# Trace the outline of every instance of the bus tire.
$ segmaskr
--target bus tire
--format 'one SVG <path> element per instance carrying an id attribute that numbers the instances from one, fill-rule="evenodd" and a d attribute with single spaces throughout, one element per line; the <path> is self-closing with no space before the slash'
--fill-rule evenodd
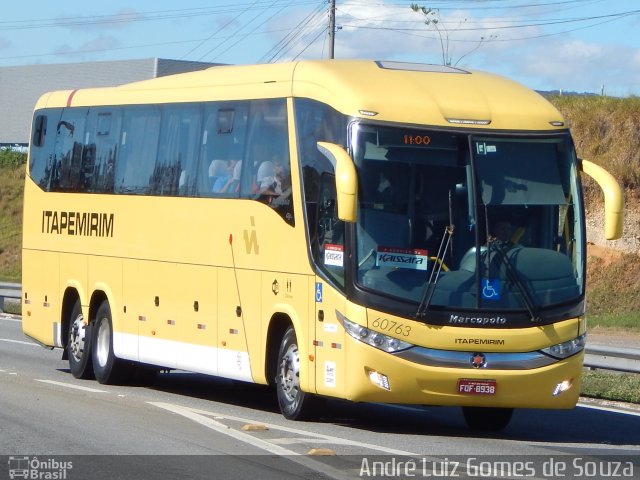
<path id="1" fill-rule="evenodd" d="M 75 378 L 82 379 L 88 379 L 93 378 L 92 357 L 91 353 L 92 339 L 92 330 L 90 325 L 85 323 L 81 307 L 80 300 L 76 299 L 69 319 L 68 336 L 66 345 L 69 367 L 70 371 Z"/>
<path id="2" fill-rule="evenodd" d="M 514 408 L 497 408 L 475 407 L 462 407 L 463 413 L 467 426 L 473 430 L 492 431 L 494 432 L 501 431 L 508 425 L 512 417 Z"/>
<path id="3" fill-rule="evenodd" d="M 300 387 L 300 365 L 301 361 L 294 328 L 290 326 L 283 335 L 278 354 L 278 361 L 275 380 L 278 401 L 280 410 L 283 416 L 290 420 L 308 420 L 318 416 L 320 399 L 314 395 L 303 391 Z"/>
<path id="4" fill-rule="evenodd" d="M 95 376 L 99 383 L 104 384 L 114 384 L 121 383 L 127 380 L 129 376 L 129 364 L 115 357 L 113 346 L 113 333 L 112 320 L 110 306 L 107 300 L 103 300 L 97 311 L 95 321 L 92 328 L 93 332 L 92 350 L 93 368 Z"/>

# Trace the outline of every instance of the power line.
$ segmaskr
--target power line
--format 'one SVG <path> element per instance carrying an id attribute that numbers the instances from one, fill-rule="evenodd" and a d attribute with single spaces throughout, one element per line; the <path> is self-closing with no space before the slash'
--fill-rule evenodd
<path id="1" fill-rule="evenodd" d="M 295 56 L 292 60 L 295 60 L 301 56 L 311 45 L 317 41 L 317 39 L 329 29 L 329 27 L 324 27 L 312 41 L 308 43 L 306 47 Z"/>
<path id="2" fill-rule="evenodd" d="M 635 10 L 631 11 L 623 12 L 613 14 L 567 19 L 561 19 L 545 21 L 541 21 L 534 23 L 500 26 L 465 28 L 456 28 L 456 31 L 479 31 L 496 30 L 522 28 L 553 25 L 588 21 L 609 18 L 619 19 L 629 16 L 640 14 L 640 10 Z M 380 30 L 403 31 L 407 32 L 416 31 L 422 31 L 425 29 L 415 28 L 396 28 L 388 27 L 362 26 L 347 24 L 343 24 L 344 27 L 360 28 L 365 29 Z"/>
<path id="3" fill-rule="evenodd" d="M 243 10 L 234 17 L 213 33 L 207 38 L 202 41 L 188 52 L 181 57 L 182 60 L 199 48 L 208 41 L 223 30 L 229 25 L 237 20 L 244 12 Z M 249 8 L 257 3 L 257 1 L 254 1 Z"/>
<path id="4" fill-rule="evenodd" d="M 186 40 L 145 44 L 132 45 L 119 47 L 114 47 L 94 49 L 84 50 L 81 52 L 76 52 L 81 54 L 90 53 L 101 53 L 105 52 L 155 47 L 188 44 L 201 41 L 207 39 L 194 39 L 190 40 Z M 60 52 L 55 52 L 53 53 L 43 53 L 24 55 L 6 56 L 0 57 L 0 60 L 8 60 L 53 56 L 59 56 Z M 277 33 L 290 31 L 290 29 L 275 29 L 251 34 L 254 35 L 259 35 L 263 33 Z M 220 38 L 233 38 L 235 34 Z"/>
<path id="5" fill-rule="evenodd" d="M 403 20 L 393 19 L 389 18 L 389 14 L 385 13 L 379 16 L 369 16 L 365 18 L 358 17 L 345 9 L 339 7 L 338 11 L 342 14 L 350 17 L 357 21 L 367 22 L 372 21 L 384 21 L 385 24 L 416 24 L 417 15 L 408 9 L 403 8 L 403 11 L 406 15 L 407 19 Z M 523 16 L 532 16 L 530 15 L 521 15 L 514 17 L 503 16 L 499 17 L 490 17 L 492 23 L 506 23 L 523 22 Z M 486 17 L 481 17 L 480 19 L 476 20 L 465 18 L 465 22 L 470 24 L 486 22 Z M 566 20 L 566 18 L 546 18 L 540 19 L 537 21 L 549 21 Z M 450 22 L 442 20 L 439 22 L 445 24 Z M 414 17 L 410 19 L 409 17 Z"/>
<path id="6" fill-rule="evenodd" d="M 327 0 L 291 0 L 287 3 L 283 0 L 246 0 L 239 3 L 230 3 L 214 7 L 190 8 L 138 12 L 132 11 L 122 11 L 114 15 L 101 15 L 5 21 L 0 21 L 0 31 L 36 28 L 71 27 L 93 25 L 108 25 L 221 15 L 234 16 L 205 38 L 138 45 L 92 49 L 76 52 L 81 54 L 128 50 L 169 45 L 189 45 L 193 46 L 180 58 L 185 59 L 213 40 L 217 43 L 198 59 L 218 58 L 249 37 L 261 34 L 284 32 L 284 36 L 263 55 L 262 60 L 278 61 L 293 51 L 300 50 L 294 58 L 297 58 L 309 49 L 327 29 L 325 21 Z M 514 0 L 468 0 L 424 1 L 432 6 L 442 5 L 441 10 L 452 10 L 456 9 L 477 10 L 501 9 L 506 12 L 519 10 L 520 18 L 507 17 L 473 18 L 464 21 L 464 26 L 449 29 L 451 33 L 460 32 L 487 32 L 583 23 L 583 25 L 557 32 L 508 38 L 491 39 L 492 42 L 518 41 L 557 35 L 594 27 L 640 14 L 640 9 L 609 14 L 560 18 L 541 18 L 540 14 L 530 11 L 528 7 L 555 7 L 556 12 L 594 4 L 604 0 L 566 0 L 552 1 L 544 0 L 534 4 L 514 4 Z M 423 24 L 418 28 L 402 27 L 409 22 L 417 24 L 421 20 L 406 20 L 400 15 L 401 11 L 411 15 L 408 6 L 409 0 L 393 0 L 375 2 L 352 0 L 340 0 L 341 6 L 338 10 L 341 27 L 356 29 L 391 31 L 401 34 L 426 38 L 435 38 L 424 34 L 426 30 Z M 295 7 L 303 5 L 315 6 L 293 27 L 258 31 L 295 2 Z M 385 6 L 385 16 L 379 17 L 380 8 L 373 10 L 377 16 L 358 15 L 358 6 L 367 7 Z M 259 13 L 250 20 L 232 31 L 230 27 L 251 10 Z M 60 55 L 58 53 L 0 57 L 0 60 Z M 479 41 L 451 38 L 452 42 L 477 42 Z M 443 26 L 455 24 L 450 21 L 441 20 Z M 369 21 L 383 24 L 366 25 Z M 350 21 L 342 22 L 348 14 Z M 265 17 L 259 24 L 260 16 Z"/>
<path id="7" fill-rule="evenodd" d="M 248 5 L 254 5 L 254 8 L 265 10 L 274 2 L 268 0 L 258 0 L 251 3 L 235 3 L 214 7 L 206 7 L 183 9 L 135 12 L 135 10 L 124 10 L 119 13 L 106 15 L 78 16 L 22 20 L 0 21 L 0 30 L 13 30 L 85 26 L 102 24 L 107 25 L 112 24 L 146 22 L 150 21 L 171 20 L 182 18 L 209 16 L 227 14 L 246 11 Z M 306 5 L 315 4 L 317 0 L 297 0 L 297 5 Z"/>
<path id="8" fill-rule="evenodd" d="M 161 42 L 102 48 L 92 48 L 68 54 L 89 54 L 173 45 L 181 45 L 196 44 L 179 58 L 184 59 L 214 38 L 221 42 L 198 59 L 200 60 L 210 54 L 216 49 L 231 41 L 235 38 L 239 39 L 220 54 L 225 53 L 243 40 L 253 35 L 286 32 L 291 33 L 296 28 L 277 28 L 257 32 L 258 29 L 279 14 L 286 8 L 293 6 L 294 0 L 255 0 L 251 2 L 243 2 L 219 6 L 215 8 L 197 8 L 166 10 L 161 10 L 150 12 L 140 12 L 139 15 L 156 15 L 152 18 L 138 18 L 134 21 L 161 20 L 165 18 L 177 18 L 226 14 L 233 12 L 238 13 L 231 22 L 227 22 L 220 28 L 205 38 L 167 42 Z M 239 36 L 241 30 L 227 35 L 219 35 L 227 27 L 252 8 L 260 13 L 274 11 L 265 20 L 251 30 Z M 43 28 L 43 22 L 50 22 L 49 27 L 58 27 L 57 19 L 19 20 L 11 22 L 0 22 L 0 31 L 3 25 L 12 29 L 23 28 Z M 104 16 L 97 15 L 89 17 L 64 17 L 68 20 L 74 20 L 74 23 L 80 25 L 112 23 L 116 23 L 112 15 Z M 59 56 L 60 52 L 4 56 L 0 60 L 19 59 L 42 57 Z M 304 5 L 316 5 L 315 12 L 318 6 L 318 0 L 295 0 L 295 8 Z M 247 29 L 247 23 L 242 28 Z M 118 22 L 125 22 L 121 18 Z M 41 22 L 36 25 L 32 22 Z M 88 23 L 87 19 L 92 19 Z"/>
<path id="9" fill-rule="evenodd" d="M 521 41 L 556 36 L 587 29 L 619 20 L 626 17 L 616 17 L 592 24 L 556 32 L 539 34 L 521 37 L 514 37 L 504 38 L 498 37 L 491 39 L 491 42 L 508 42 Z M 438 40 L 437 36 L 423 35 L 404 30 L 396 30 L 396 33 L 426 39 Z M 450 41 L 457 43 L 477 43 L 478 39 L 457 39 L 451 38 Z M 351 26 L 350 28 L 367 28 L 363 27 Z"/>
<path id="10" fill-rule="evenodd" d="M 324 0 L 304 18 L 299 22 L 297 26 L 290 30 L 290 32 L 265 54 L 262 58 L 270 63 L 273 62 L 284 49 L 289 47 L 302 35 L 306 28 L 308 28 L 309 23 L 315 20 L 318 14 L 324 11 Z"/>
<path id="11" fill-rule="evenodd" d="M 316 17 L 313 24 L 308 25 L 307 27 L 301 30 L 279 50 L 279 52 L 270 59 L 268 63 L 273 63 L 282 60 L 298 43 L 302 43 L 308 40 L 308 38 L 318 31 L 319 27 L 321 33 L 316 34 L 316 38 L 327 29 L 324 18 L 318 18 Z M 309 44 L 303 49 L 305 50 L 310 46 Z M 315 39 L 310 42 L 310 44 L 314 43 Z"/>
<path id="12" fill-rule="evenodd" d="M 513 1 L 511 0 L 488 0 L 481 6 L 468 6 L 469 2 L 477 4 L 481 2 L 473 0 L 466 2 L 460 0 L 460 6 L 453 6 L 456 2 L 448 1 L 444 1 L 440 2 L 425 0 L 426 6 L 435 10 L 460 10 L 462 9 L 471 11 L 476 10 L 480 10 L 484 11 L 489 10 L 525 9 L 536 8 L 547 6 L 552 6 L 600 3 L 605 0 L 568 0 L 543 3 L 534 3 L 510 5 L 485 5 L 485 3 L 504 1 Z M 396 5 L 392 3 L 380 2 L 374 3 L 363 0 L 363 1 L 352 0 L 348 2 L 348 6 L 359 5 L 365 7 L 381 7 L 396 8 L 404 10 L 408 9 L 408 4 L 404 0 L 400 0 L 401 5 Z"/>
<path id="13" fill-rule="evenodd" d="M 325 8 L 325 1 L 323 0 L 286 35 L 263 56 L 260 61 L 266 61 L 270 63 L 277 61 L 279 59 L 291 49 L 294 43 L 305 36 L 306 32 L 315 30 L 320 15 L 324 16 Z"/>
<path id="14" fill-rule="evenodd" d="M 229 37 L 216 45 L 198 58 L 199 61 L 201 61 L 207 56 L 219 48 L 226 43 L 229 39 L 237 36 L 242 29 L 249 25 L 255 20 L 259 17 L 260 13 L 258 13 L 247 23 L 246 23 L 231 36 L 233 37 Z M 248 13 L 257 2 L 255 2 L 242 12 L 237 15 L 234 19 L 236 19 L 245 14 Z"/>
<path id="15" fill-rule="evenodd" d="M 232 48 L 244 40 L 250 35 L 254 33 L 261 27 L 267 23 L 273 18 L 277 15 L 281 13 L 287 7 L 291 6 L 293 0 L 289 0 L 289 3 L 285 5 L 282 5 L 280 9 L 276 11 L 270 16 L 266 18 L 249 32 L 240 37 L 237 41 L 232 44 L 216 56 L 209 60 L 212 61 L 227 52 Z M 202 58 L 218 48 L 216 47 L 205 54 Z M 244 25 L 243 28 L 249 25 L 253 20 L 252 21 Z M 279 0 L 274 0 L 273 4 L 275 5 Z M 257 19 L 259 15 L 253 19 Z"/>

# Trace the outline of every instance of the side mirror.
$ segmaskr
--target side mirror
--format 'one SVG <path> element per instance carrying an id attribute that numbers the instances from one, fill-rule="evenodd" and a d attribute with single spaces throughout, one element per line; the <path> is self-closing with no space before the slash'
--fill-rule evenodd
<path id="1" fill-rule="evenodd" d="M 338 145 L 326 142 L 317 142 L 318 149 L 324 156 L 330 160 L 334 167 L 335 171 L 336 192 L 337 196 L 338 218 L 343 221 L 351 223 L 356 222 L 357 216 L 357 191 L 358 185 L 356 169 L 352 159 L 342 147 Z"/>
<path id="2" fill-rule="evenodd" d="M 603 168 L 587 160 L 581 160 L 580 163 L 582 171 L 591 177 L 598 183 L 604 194 L 605 206 L 605 238 L 608 240 L 614 240 L 622 237 L 623 227 L 624 203 L 624 197 L 621 189 L 615 178 Z"/>

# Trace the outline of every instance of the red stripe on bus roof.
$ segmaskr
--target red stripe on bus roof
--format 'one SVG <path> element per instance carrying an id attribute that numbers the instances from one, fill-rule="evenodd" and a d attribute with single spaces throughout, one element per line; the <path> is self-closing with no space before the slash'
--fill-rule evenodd
<path id="1" fill-rule="evenodd" d="M 74 96 L 78 90 L 79 89 L 74 89 L 70 94 L 67 101 L 67 105 L 65 106 L 69 107 L 71 106 L 72 100 Z"/>

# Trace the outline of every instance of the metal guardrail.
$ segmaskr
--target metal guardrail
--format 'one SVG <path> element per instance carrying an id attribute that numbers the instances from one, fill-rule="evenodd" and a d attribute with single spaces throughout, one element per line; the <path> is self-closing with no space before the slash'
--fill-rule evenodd
<path id="1" fill-rule="evenodd" d="M 586 345 L 585 354 L 584 366 L 589 368 L 634 373 L 640 373 L 640 348 L 631 348 L 615 347 L 600 345 Z M 0 313 L 3 312 L 5 298 L 16 299 L 20 300 L 22 288 L 21 284 L 13 283 L 0 283 Z"/>
<path id="2" fill-rule="evenodd" d="M 633 373 L 640 373 L 640 349 L 621 347 L 615 347 L 600 345 L 586 345 L 584 365 L 589 368 L 609 370 Z"/>
<path id="3" fill-rule="evenodd" d="M 4 302 L 5 298 L 21 300 L 22 290 L 21 284 L 13 283 L 0 283 L 0 313 L 4 311 Z"/>

